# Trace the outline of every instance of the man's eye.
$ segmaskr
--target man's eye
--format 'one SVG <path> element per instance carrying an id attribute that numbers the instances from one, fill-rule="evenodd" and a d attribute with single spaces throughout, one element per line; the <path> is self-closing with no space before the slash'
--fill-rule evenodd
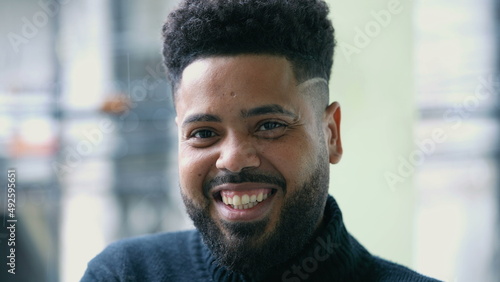
<path id="1" fill-rule="evenodd" d="M 267 122 L 262 124 L 261 124 L 259 128 L 257 129 L 260 131 L 272 130 L 278 128 L 285 128 L 286 126 L 285 124 L 278 122 Z"/>
<path id="2" fill-rule="evenodd" d="M 199 130 L 194 132 L 191 136 L 193 138 L 205 139 L 208 138 L 215 137 L 216 135 L 213 131 L 204 129 L 205 130 Z"/>
<path id="3" fill-rule="evenodd" d="M 286 130 L 287 132 L 288 124 L 282 122 L 272 121 L 268 121 L 259 125 L 255 134 L 257 136 L 260 138 L 267 139 L 273 139 L 271 140 L 277 139 L 285 135 Z"/>

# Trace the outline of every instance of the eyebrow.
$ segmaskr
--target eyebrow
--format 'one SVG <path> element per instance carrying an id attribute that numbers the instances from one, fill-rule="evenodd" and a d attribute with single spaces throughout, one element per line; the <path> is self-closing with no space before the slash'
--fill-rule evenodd
<path id="1" fill-rule="evenodd" d="M 190 116 L 189 116 L 184 120 L 183 125 L 184 126 L 191 123 L 200 122 L 221 122 L 221 119 L 217 116 L 210 114 L 195 114 Z"/>
<path id="2" fill-rule="evenodd" d="M 286 110 L 282 107 L 280 105 L 274 104 L 269 104 L 271 105 L 266 105 L 258 107 L 248 110 L 242 110 L 241 115 L 245 118 L 262 115 L 273 114 L 281 114 L 289 116 L 294 118 L 295 120 L 297 117 L 297 115 L 291 112 Z"/>
<path id="3" fill-rule="evenodd" d="M 249 110 L 242 110 L 240 115 L 244 118 L 247 118 L 261 115 L 276 114 L 281 114 L 289 116 L 297 120 L 298 116 L 291 112 L 286 110 L 279 105 L 275 104 L 271 104 L 257 107 Z M 189 116 L 184 120 L 183 125 L 184 126 L 191 123 L 202 122 L 222 122 L 221 118 L 215 115 L 209 114 L 194 114 Z"/>

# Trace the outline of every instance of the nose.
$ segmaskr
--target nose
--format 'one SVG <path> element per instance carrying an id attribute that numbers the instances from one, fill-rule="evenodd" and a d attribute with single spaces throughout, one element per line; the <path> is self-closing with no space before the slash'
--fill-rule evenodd
<path id="1" fill-rule="evenodd" d="M 254 144 L 249 136 L 237 136 L 235 134 L 231 135 L 228 135 L 222 143 L 219 156 L 216 162 L 216 167 L 221 170 L 224 170 L 232 172 L 237 173 L 247 168 L 259 167 L 261 162 Z"/>

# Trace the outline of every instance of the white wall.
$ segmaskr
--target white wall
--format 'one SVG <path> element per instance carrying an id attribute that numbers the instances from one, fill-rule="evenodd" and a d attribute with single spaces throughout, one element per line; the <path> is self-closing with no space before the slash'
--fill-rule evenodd
<path id="1" fill-rule="evenodd" d="M 414 218 L 414 199 L 413 174 L 399 175 L 398 168 L 402 162 L 399 157 L 408 159 L 413 149 L 413 129 L 416 113 L 414 98 L 413 63 L 412 59 L 413 53 L 412 6 L 411 2 L 394 0 L 351 1 L 329 0 L 331 18 L 336 30 L 337 46 L 330 88 L 331 92 L 331 101 L 339 101 L 342 107 L 343 120 L 341 129 L 344 152 L 343 160 L 337 165 L 332 167 L 330 193 L 334 195 L 342 209 L 347 228 L 371 253 L 412 267 L 412 250 Z M 388 173 L 401 176 L 398 183 L 391 185 L 386 178 Z"/>

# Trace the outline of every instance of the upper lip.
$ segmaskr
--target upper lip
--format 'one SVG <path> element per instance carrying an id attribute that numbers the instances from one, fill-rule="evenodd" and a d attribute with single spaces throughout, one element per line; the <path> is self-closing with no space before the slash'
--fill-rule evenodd
<path id="1" fill-rule="evenodd" d="M 257 189 L 272 189 L 276 190 L 280 188 L 276 185 L 267 183 L 249 182 L 246 182 L 244 183 L 227 183 L 217 186 L 212 189 L 211 194 L 214 195 L 218 193 L 223 190 L 239 191 L 243 191 Z"/>

